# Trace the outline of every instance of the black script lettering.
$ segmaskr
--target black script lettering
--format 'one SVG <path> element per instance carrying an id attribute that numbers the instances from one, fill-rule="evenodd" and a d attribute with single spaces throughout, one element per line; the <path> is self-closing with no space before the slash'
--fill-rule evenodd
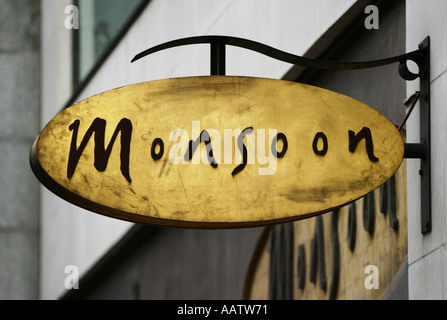
<path id="1" fill-rule="evenodd" d="M 151 148 L 151 156 L 154 160 L 158 160 L 161 159 L 164 153 L 164 143 L 162 139 L 160 138 L 156 138 L 153 142 Z M 159 146 L 159 150 L 157 154 L 156 150 L 157 144 Z"/>
<path id="2" fill-rule="evenodd" d="M 366 195 L 365 196 L 363 200 L 363 225 L 365 230 L 372 234 L 374 230 L 375 214 L 375 208 L 374 191 L 372 191 Z"/>
<path id="3" fill-rule="evenodd" d="M 318 275 L 320 278 L 320 289 L 326 292 L 328 280 L 326 276 L 325 255 L 324 222 L 321 216 L 317 216 L 315 219 L 315 229 L 313 238 L 311 240 L 311 245 L 310 268 L 309 279 L 311 283 L 316 284 Z M 339 289 L 340 275 L 340 248 L 338 232 L 338 225 L 339 209 L 332 212 L 330 226 L 330 234 L 332 250 L 332 258 L 331 281 L 328 294 L 328 298 L 334 301 L 337 297 Z M 297 278 L 299 289 L 304 290 L 305 286 L 306 265 L 305 250 L 304 244 L 300 244 L 298 247 Z M 272 248 L 270 248 L 271 255 L 274 254 Z"/>
<path id="4" fill-rule="evenodd" d="M 348 135 L 349 133 L 349 152 L 354 153 L 356 149 L 359 142 L 363 139 L 365 139 L 366 149 L 370 161 L 374 162 L 378 162 L 379 159 L 374 155 L 374 148 L 373 144 L 372 135 L 370 129 L 366 127 L 363 127 L 359 133 L 355 134 L 353 131 L 349 130 Z"/>
<path id="5" fill-rule="evenodd" d="M 348 248 L 352 251 L 354 251 L 356 240 L 356 233 L 357 219 L 356 206 L 355 202 L 354 202 L 349 205 L 348 218 L 348 233 L 347 231 Z"/>
<path id="6" fill-rule="evenodd" d="M 297 284 L 299 289 L 303 289 L 305 288 L 306 276 L 306 262 L 305 249 L 305 245 L 301 243 L 298 247 L 297 268 Z"/>
<path id="7" fill-rule="evenodd" d="M 244 169 L 247 163 L 248 159 L 248 152 L 245 145 L 244 144 L 243 140 L 246 134 L 253 132 L 253 128 L 252 127 L 248 127 L 242 131 L 237 140 L 237 143 L 240 151 L 242 155 L 242 160 L 241 164 L 236 167 L 232 172 L 232 176 L 236 175 Z"/>
<path id="8" fill-rule="evenodd" d="M 218 166 L 217 162 L 214 157 L 212 148 L 211 139 L 209 133 L 205 130 L 203 130 L 198 138 L 194 141 L 195 140 L 190 140 L 188 146 L 188 148 L 184 156 L 184 159 L 190 161 L 192 158 L 195 151 L 201 142 L 205 142 L 205 148 L 206 146 L 208 160 L 210 164 L 213 168 L 217 168 Z"/>
<path id="9" fill-rule="evenodd" d="M 113 146 L 118 134 L 121 133 L 121 148 L 120 153 L 121 167 L 121 172 L 128 182 L 131 182 L 129 171 L 130 146 L 132 130 L 133 129 L 131 121 L 128 119 L 124 118 L 119 122 L 107 147 L 105 150 L 105 136 L 106 120 L 97 117 L 92 123 L 82 140 L 82 141 L 78 149 L 77 146 L 77 139 L 80 122 L 79 120 L 75 120 L 68 128 L 73 132 L 69 155 L 67 171 L 67 177 L 71 179 L 75 171 L 80 158 L 88 142 L 93 134 L 95 135 L 94 140 L 95 145 L 94 152 L 94 166 L 98 171 L 103 172 L 106 170 L 108 162 Z"/>
<path id="10" fill-rule="evenodd" d="M 338 233 L 338 225 L 339 211 L 337 208 L 332 214 L 330 225 L 330 230 L 332 259 L 331 282 L 328 295 L 328 299 L 336 299 L 338 294 L 340 283 L 341 264 L 340 243 Z M 319 215 L 316 219 L 314 235 L 311 240 L 310 266 L 309 277 L 310 282 L 316 284 L 318 273 L 323 279 L 319 281 L 327 282 L 325 274 L 325 267 L 320 264 L 325 260 L 319 260 L 319 256 L 324 257 L 325 252 L 324 243 L 324 226 Z M 395 175 L 380 187 L 381 205 L 380 209 L 383 214 L 390 213 L 390 227 L 397 232 L 399 223 L 397 219 Z M 374 229 L 375 209 L 374 190 L 363 197 L 363 224 L 366 231 L 372 233 Z M 352 202 L 349 206 L 347 232 L 348 247 L 353 253 L 355 248 L 357 231 L 356 202 Z M 306 266 L 306 261 L 304 244 L 298 245 L 297 278 L 297 284 L 299 289 L 304 290 L 305 286 Z M 281 249 L 270 245 L 269 249 L 271 262 L 269 279 L 271 284 L 275 284 L 276 279 L 274 277 L 278 269 L 277 265 L 272 263 L 273 259 L 284 253 Z M 319 288 L 326 290 L 326 286 L 324 285 Z M 287 284 L 282 282 L 283 286 Z M 276 232 L 274 228 L 272 232 Z"/>
<path id="11" fill-rule="evenodd" d="M 389 210 L 389 217 L 390 225 L 392 229 L 397 230 L 399 226 L 399 221 L 397 217 L 396 191 L 395 180 L 395 176 L 393 176 L 380 187 L 380 209 L 381 213 L 386 214 Z"/>
<path id="12" fill-rule="evenodd" d="M 287 152 L 288 146 L 288 142 L 286 136 L 282 133 L 278 133 L 275 137 L 272 142 L 271 149 L 272 153 L 276 158 L 280 158 L 284 157 L 285 153 Z M 283 142 L 283 147 L 280 153 L 277 150 L 277 142 L 278 140 L 282 140 Z"/>
<path id="13" fill-rule="evenodd" d="M 316 216 L 316 222 L 315 227 L 314 236 L 311 241 L 311 249 L 310 272 L 310 281 L 315 284 L 317 280 L 317 273 L 320 277 L 320 288 L 326 292 L 327 287 L 327 283 L 325 263 L 324 233 L 324 228 L 323 221 L 321 216 Z"/>
<path id="14" fill-rule="evenodd" d="M 333 211 L 331 218 L 331 227 L 330 231 L 331 235 L 332 253 L 332 261 L 331 284 L 329 290 L 329 300 L 335 300 L 337 296 L 338 292 L 340 273 L 340 249 L 338 235 L 338 225 L 339 209 Z"/>
<path id="15" fill-rule="evenodd" d="M 292 300 L 294 295 L 294 290 L 293 286 L 294 282 L 294 273 L 293 269 L 294 265 L 293 257 L 294 245 L 294 227 L 293 223 L 286 223 L 284 224 L 278 224 L 271 230 L 269 247 L 270 255 L 270 266 L 269 275 L 270 279 L 269 284 L 269 299 L 274 300 Z"/>
<path id="16" fill-rule="evenodd" d="M 315 136 L 314 140 L 312 145 L 314 153 L 317 155 L 322 156 L 326 155 L 326 154 L 328 150 L 328 141 L 326 135 L 322 132 L 318 132 Z M 323 143 L 323 147 L 320 151 L 318 148 L 318 141 L 321 139 Z"/>

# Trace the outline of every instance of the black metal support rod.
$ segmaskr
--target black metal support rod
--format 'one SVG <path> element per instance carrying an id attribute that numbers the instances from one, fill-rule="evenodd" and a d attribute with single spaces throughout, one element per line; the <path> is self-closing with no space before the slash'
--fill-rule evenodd
<path id="1" fill-rule="evenodd" d="M 425 149 L 425 155 L 421 160 L 421 167 L 420 171 L 421 181 L 421 233 L 425 234 L 431 231 L 432 224 L 431 213 L 432 208 L 431 193 L 431 158 L 430 129 L 431 125 L 430 120 L 430 45 L 430 39 L 428 36 L 419 46 L 419 48 L 426 57 L 427 67 L 420 77 L 420 143 L 424 145 Z"/>
<path id="2" fill-rule="evenodd" d="M 210 65 L 211 72 L 210 70 L 211 75 L 217 75 L 224 76 L 226 73 L 226 44 L 222 41 L 213 41 L 215 42 L 211 42 L 211 62 L 210 60 L 211 66 Z"/>
<path id="3" fill-rule="evenodd" d="M 405 143 L 405 145 L 404 158 L 411 159 L 424 159 L 427 153 L 426 146 L 420 143 Z"/>

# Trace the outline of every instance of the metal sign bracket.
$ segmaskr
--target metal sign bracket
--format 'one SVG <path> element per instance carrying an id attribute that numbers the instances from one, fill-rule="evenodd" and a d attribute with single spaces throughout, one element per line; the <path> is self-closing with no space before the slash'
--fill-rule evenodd
<path id="1" fill-rule="evenodd" d="M 421 160 L 419 173 L 421 185 L 421 233 L 425 234 L 431 231 L 432 222 L 431 215 L 432 204 L 431 201 L 431 154 L 430 131 L 431 124 L 430 117 L 430 39 L 428 36 L 419 46 L 420 53 L 424 55 L 425 59 L 425 67 L 423 72 L 419 75 L 420 83 L 420 90 L 413 99 L 412 107 L 419 99 L 420 111 L 420 143 L 407 143 L 405 146 L 405 158 L 416 158 Z M 410 108 L 409 113 L 411 112 L 412 108 Z"/>
<path id="2" fill-rule="evenodd" d="M 150 54 L 170 48 L 194 44 L 210 44 L 210 75 L 226 76 L 226 46 L 230 45 L 251 50 L 281 61 L 309 68 L 340 70 L 367 69 L 395 63 L 399 63 L 398 71 L 401 77 L 407 81 L 420 80 L 420 90 L 412 100 L 413 104 L 399 129 L 404 125 L 417 101 L 420 101 L 420 143 L 406 143 L 404 158 L 420 159 L 421 167 L 419 172 L 421 179 L 421 232 L 425 234 L 431 231 L 431 188 L 430 109 L 430 37 L 425 38 L 420 44 L 418 50 L 392 57 L 373 61 L 355 62 L 337 62 L 312 59 L 291 54 L 257 42 L 250 40 L 226 36 L 216 36 L 210 35 L 185 38 L 164 43 L 146 50 L 136 55 L 130 62 L 134 62 Z M 410 71 L 407 64 L 408 60 L 413 62 L 419 67 L 418 74 Z"/>

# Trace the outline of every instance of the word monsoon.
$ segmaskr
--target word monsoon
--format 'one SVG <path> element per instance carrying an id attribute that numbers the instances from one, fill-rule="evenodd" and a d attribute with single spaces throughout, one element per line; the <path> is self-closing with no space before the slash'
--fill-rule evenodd
<path id="1" fill-rule="evenodd" d="M 288 139 L 284 133 L 277 133 L 277 129 L 269 129 L 269 149 L 266 156 L 266 129 L 257 129 L 255 134 L 254 127 L 248 127 L 242 130 L 238 129 L 224 129 L 223 150 L 222 158 L 222 141 L 220 132 L 215 129 L 200 130 L 200 121 L 192 121 L 192 141 L 186 129 L 175 129 L 170 132 L 169 141 L 175 142 L 167 153 L 169 160 L 172 164 L 199 164 L 203 162 L 217 168 L 220 163 L 229 164 L 233 164 L 233 142 L 235 138 L 238 151 L 234 156 L 236 166 L 232 172 L 233 176 L 242 171 L 247 164 L 255 164 L 257 159 L 258 163 L 268 167 L 260 167 L 258 171 L 259 175 L 273 175 L 277 169 L 277 159 L 285 157 L 288 149 Z M 129 168 L 133 125 L 129 119 L 123 117 L 116 127 L 107 147 L 105 147 L 105 133 L 107 121 L 97 117 L 89 127 L 78 147 L 78 139 L 80 120 L 76 120 L 69 126 L 72 136 L 69 153 L 67 172 L 67 178 L 72 179 L 81 156 L 90 140 L 94 134 L 94 167 L 101 172 L 105 171 L 115 142 L 119 133 L 121 146 L 120 156 L 121 166 L 121 172 L 128 182 L 132 181 Z M 370 161 L 375 163 L 379 160 L 374 154 L 374 146 L 371 131 L 368 127 L 364 127 L 357 133 L 348 129 L 347 136 L 348 148 L 351 153 L 355 152 L 358 144 L 361 140 L 365 139 L 366 152 Z M 328 151 L 329 145 L 328 138 L 324 132 L 317 132 L 311 142 L 313 151 L 316 156 L 324 157 Z M 155 137 L 150 148 L 150 155 L 155 162 L 165 157 L 165 144 L 163 139 Z M 197 152 L 202 142 L 205 147 Z"/>
<path id="2" fill-rule="evenodd" d="M 301 219 L 320 213 L 327 212 L 361 197 L 385 183 L 398 169 L 403 159 L 404 143 L 395 125 L 375 110 L 359 101 L 332 91 L 299 83 L 270 79 L 222 76 L 163 79 L 130 85 L 104 92 L 81 101 L 61 112 L 46 125 L 33 144 L 30 155 L 30 164 L 36 176 L 47 188 L 67 201 L 92 211 L 128 221 L 168 226 L 210 228 L 218 228 L 258 226 Z"/>

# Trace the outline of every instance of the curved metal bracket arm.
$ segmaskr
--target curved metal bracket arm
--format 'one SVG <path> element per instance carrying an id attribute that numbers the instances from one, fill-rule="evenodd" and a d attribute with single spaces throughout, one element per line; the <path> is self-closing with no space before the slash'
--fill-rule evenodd
<path id="1" fill-rule="evenodd" d="M 343 62 L 327 61 L 308 58 L 288 53 L 258 42 L 241 38 L 226 36 L 217 36 L 209 35 L 207 36 L 201 36 L 191 37 L 170 41 L 150 48 L 136 55 L 131 61 L 132 63 L 144 57 L 159 51 L 176 47 L 195 44 L 210 44 L 212 52 L 212 60 L 211 74 L 215 74 L 216 70 L 220 70 L 219 75 L 225 74 L 221 67 L 225 67 L 225 46 L 228 45 L 243 48 L 254 51 L 284 62 L 311 68 L 322 69 L 345 70 L 361 69 L 377 67 L 399 62 L 398 72 L 404 80 L 413 80 L 417 78 L 425 72 L 428 65 L 425 55 L 421 53 L 421 48 L 411 52 L 396 56 L 372 61 L 354 62 Z M 413 61 L 418 66 L 419 70 L 417 74 L 410 71 L 407 65 L 407 61 Z"/>
<path id="2" fill-rule="evenodd" d="M 420 169 L 419 171 L 421 187 L 421 233 L 425 234 L 431 231 L 432 226 L 431 211 L 432 206 L 431 197 L 431 157 L 430 108 L 430 39 L 428 36 L 419 46 L 420 53 L 424 55 L 427 66 L 424 72 L 419 76 L 420 82 L 420 90 L 413 94 L 407 102 L 411 106 L 401 126 L 402 127 L 412 110 L 417 101 L 419 101 L 420 121 L 420 143 L 406 143 L 404 158 L 411 159 L 420 159 Z"/>

